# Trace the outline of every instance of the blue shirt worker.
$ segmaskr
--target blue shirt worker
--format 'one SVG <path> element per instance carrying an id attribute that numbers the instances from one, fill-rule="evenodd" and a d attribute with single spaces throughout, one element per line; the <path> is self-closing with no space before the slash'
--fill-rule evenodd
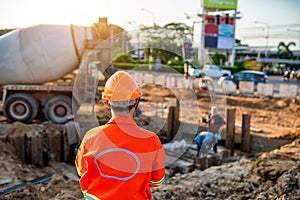
<path id="1" fill-rule="evenodd" d="M 218 133 L 220 129 L 225 123 L 224 119 L 218 113 L 217 115 L 213 115 L 209 120 L 208 131 L 205 131 L 198 134 L 194 139 L 197 145 L 197 152 L 196 156 L 199 157 L 199 156 L 202 157 L 207 155 L 208 153 L 212 148 L 221 138 L 219 134 Z"/>

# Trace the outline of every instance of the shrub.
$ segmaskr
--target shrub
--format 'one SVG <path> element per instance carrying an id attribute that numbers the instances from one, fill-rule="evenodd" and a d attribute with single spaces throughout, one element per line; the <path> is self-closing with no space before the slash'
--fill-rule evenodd
<path id="1" fill-rule="evenodd" d="M 121 63 L 136 63 L 136 60 L 135 60 L 129 55 L 125 53 L 117 57 L 114 61 L 114 62 Z"/>

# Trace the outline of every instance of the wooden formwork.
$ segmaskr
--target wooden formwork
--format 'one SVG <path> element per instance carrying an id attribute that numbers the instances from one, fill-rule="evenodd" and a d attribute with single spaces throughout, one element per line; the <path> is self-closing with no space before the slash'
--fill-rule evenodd
<path id="1" fill-rule="evenodd" d="M 18 123 L 15 127 L 13 124 L 12 128 L 7 136 L 7 139 L 12 145 L 15 148 L 17 156 L 24 162 L 38 166 L 47 166 L 51 160 L 60 161 L 69 161 L 68 157 L 69 155 L 69 147 L 66 134 L 64 134 L 63 129 L 63 125 L 50 129 L 48 125 L 31 125 L 35 127 L 28 131 L 22 123 Z M 35 129 L 37 131 L 31 131 Z M 22 127 L 24 128 L 22 131 Z"/>

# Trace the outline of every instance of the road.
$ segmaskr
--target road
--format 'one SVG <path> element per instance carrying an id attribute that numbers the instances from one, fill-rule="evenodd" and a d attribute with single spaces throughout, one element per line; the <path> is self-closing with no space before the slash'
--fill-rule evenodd
<path id="1" fill-rule="evenodd" d="M 296 79 L 288 80 L 284 80 L 282 76 L 270 76 L 269 74 L 267 83 L 272 84 L 273 84 L 273 91 L 275 96 L 278 96 L 279 94 L 279 89 L 281 84 L 296 85 L 297 87 L 297 95 L 299 98 L 300 94 L 300 81 L 294 80 Z M 219 92 L 223 91 L 223 89 L 217 85 L 215 85 L 215 90 Z M 218 79 L 213 79 L 215 83 Z M 190 78 L 190 80 L 193 80 L 193 78 Z"/>
<path id="2" fill-rule="evenodd" d="M 288 84 L 295 84 L 299 86 L 300 86 L 300 81 L 294 80 L 296 79 L 288 80 L 283 80 L 283 76 L 274 76 L 268 75 L 268 83 L 279 84 L 283 84 L 281 83 Z"/>

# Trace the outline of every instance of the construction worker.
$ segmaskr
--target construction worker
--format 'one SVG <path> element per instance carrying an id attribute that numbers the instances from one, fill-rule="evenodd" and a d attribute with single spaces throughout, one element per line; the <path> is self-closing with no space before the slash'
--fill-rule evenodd
<path id="1" fill-rule="evenodd" d="M 75 115 L 71 114 L 67 116 L 67 118 L 68 122 L 64 125 L 64 134 L 68 135 L 67 136 L 67 140 L 69 145 L 69 153 L 68 157 L 64 158 L 65 161 L 69 161 L 72 163 L 74 163 L 76 155 L 76 149 L 78 146 L 80 140 L 79 139 L 79 135 L 77 131 L 77 122 L 74 121 L 74 116 Z"/>
<path id="2" fill-rule="evenodd" d="M 150 187 L 157 187 L 163 183 L 165 175 L 165 163 L 166 155 L 158 136 L 154 133 L 141 128 L 137 126 L 133 118 L 134 112 L 138 105 L 141 96 L 141 92 L 135 80 L 126 72 L 122 71 L 118 71 L 109 78 L 106 83 L 103 94 L 103 98 L 107 106 L 111 109 L 112 117 L 107 124 L 89 130 L 85 135 L 78 151 L 75 163 L 80 179 L 80 184 L 83 194 L 86 199 L 96 199 L 107 200 L 120 199 L 124 200 L 129 199 L 131 200 L 152 199 Z"/>
<path id="3" fill-rule="evenodd" d="M 221 138 L 219 134 L 220 129 L 225 123 L 223 117 L 218 114 L 215 114 L 209 117 L 208 127 L 208 131 L 204 131 L 198 134 L 194 139 L 197 145 L 197 152 L 196 156 L 199 157 L 203 157 L 207 156 L 208 152 L 212 149 L 212 147 L 216 145 L 217 143 Z"/>

